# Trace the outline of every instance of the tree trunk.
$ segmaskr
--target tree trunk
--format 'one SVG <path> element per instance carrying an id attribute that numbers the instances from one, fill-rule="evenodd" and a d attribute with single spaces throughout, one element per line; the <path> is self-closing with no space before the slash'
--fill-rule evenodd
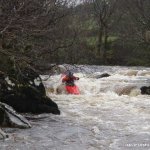
<path id="1" fill-rule="evenodd" d="M 145 36 L 146 42 L 150 42 L 150 31 L 146 31 Z"/>
<path id="2" fill-rule="evenodd" d="M 101 27 L 99 27 L 98 39 L 97 50 L 98 56 L 101 57 L 102 53 L 102 42 L 103 32 L 103 28 Z"/>
<path id="3" fill-rule="evenodd" d="M 107 29 L 105 29 L 104 43 L 103 55 L 102 60 L 103 58 L 103 62 L 106 66 L 107 62 L 107 57 L 108 43 L 108 36 Z"/>

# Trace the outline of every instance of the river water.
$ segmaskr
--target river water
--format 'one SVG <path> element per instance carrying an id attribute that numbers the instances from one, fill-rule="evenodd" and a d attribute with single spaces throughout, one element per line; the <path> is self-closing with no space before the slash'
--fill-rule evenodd
<path id="1" fill-rule="evenodd" d="M 47 90 L 47 95 L 53 99 L 58 105 L 62 115 L 45 114 L 37 115 L 24 114 L 28 117 L 32 127 L 31 129 L 2 129 L 10 135 L 10 138 L 4 141 L 0 141 L 0 150 L 129 150 L 137 150 L 150 149 L 150 95 L 140 95 L 140 86 L 150 86 L 150 68 L 138 67 L 122 67 L 116 66 L 112 67 L 106 66 L 76 66 L 78 67 L 68 66 L 74 71 L 76 76 L 80 77 L 80 80 L 75 83 L 80 87 L 81 95 L 67 95 L 62 90 L 62 94 L 58 94 L 57 89 L 61 83 L 61 75 L 56 75 L 52 76 L 47 80 L 43 82 Z M 103 73 L 108 73 L 112 76 L 105 78 L 98 78 L 98 76 Z M 48 77 L 42 76 L 43 80 Z"/>

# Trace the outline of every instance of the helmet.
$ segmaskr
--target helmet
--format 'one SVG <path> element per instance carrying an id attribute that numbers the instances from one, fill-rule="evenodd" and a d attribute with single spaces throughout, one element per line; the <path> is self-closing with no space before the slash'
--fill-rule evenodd
<path id="1" fill-rule="evenodd" d="M 66 73 L 67 76 L 72 77 L 73 75 L 73 74 L 69 69 Z"/>

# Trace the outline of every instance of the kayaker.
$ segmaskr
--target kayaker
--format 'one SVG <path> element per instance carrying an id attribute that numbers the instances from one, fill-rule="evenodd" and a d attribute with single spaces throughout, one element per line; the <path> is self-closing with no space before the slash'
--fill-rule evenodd
<path id="1" fill-rule="evenodd" d="M 69 86 L 74 86 L 75 84 L 74 85 L 74 80 L 79 80 L 79 77 L 75 77 L 71 71 L 67 71 L 63 78 L 62 79 L 63 84 L 65 82 L 66 85 Z"/>

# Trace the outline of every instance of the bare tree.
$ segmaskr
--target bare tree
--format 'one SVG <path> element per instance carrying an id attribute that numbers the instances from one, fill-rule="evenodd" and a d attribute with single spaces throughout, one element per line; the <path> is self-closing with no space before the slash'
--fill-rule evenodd
<path id="1" fill-rule="evenodd" d="M 93 8 L 95 18 L 98 25 L 98 38 L 97 51 L 99 56 L 102 57 L 102 60 L 105 65 L 107 62 L 107 60 L 106 55 L 108 47 L 108 39 L 111 27 L 113 26 L 115 22 L 120 20 L 122 14 L 115 20 L 113 17 L 117 10 L 118 0 L 90 0 L 89 2 L 93 3 Z"/>
<path id="2" fill-rule="evenodd" d="M 0 0 L 0 21 L 1 19 L 0 28 L 0 53 L 8 56 L 14 59 L 15 64 L 26 63 L 31 65 L 40 64 L 44 62 L 44 60 L 51 58 L 52 53 L 58 50 L 69 46 L 72 42 L 65 41 L 69 35 L 66 33 L 68 32 L 67 25 L 67 20 L 65 19 L 69 13 L 69 6 L 71 5 L 71 1 L 63 0 Z"/>
<path id="3" fill-rule="evenodd" d="M 150 8 L 150 1 L 148 0 L 131 0 L 133 1 L 128 0 L 125 2 L 128 9 L 132 17 L 134 24 L 135 22 L 136 30 L 136 36 L 137 36 L 136 40 L 140 42 L 145 42 L 146 40 L 147 34 L 148 36 L 148 31 L 150 31 L 150 10 L 149 12 Z"/>

